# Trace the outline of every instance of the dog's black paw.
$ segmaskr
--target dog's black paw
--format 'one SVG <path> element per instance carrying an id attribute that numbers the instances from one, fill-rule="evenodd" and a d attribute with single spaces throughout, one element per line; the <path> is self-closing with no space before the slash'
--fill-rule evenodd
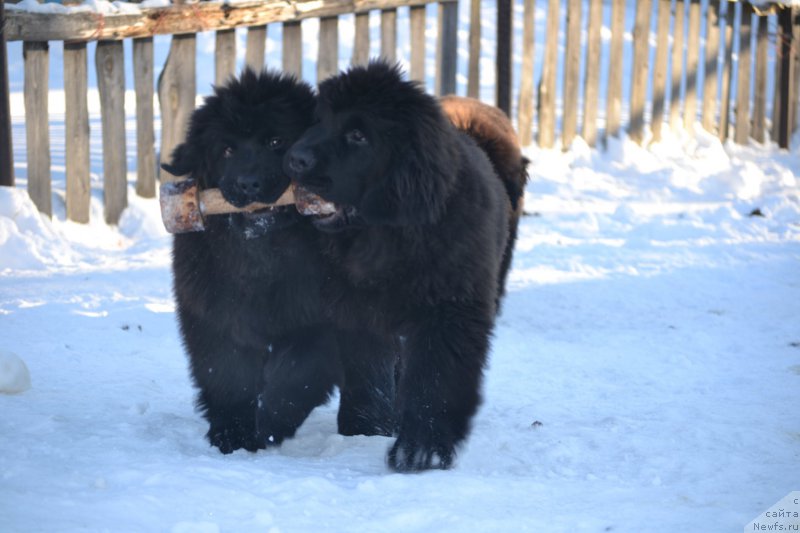
<path id="1" fill-rule="evenodd" d="M 402 431 L 400 435 L 388 453 L 387 461 L 390 468 L 400 473 L 415 472 L 434 469 L 447 469 L 451 467 L 456 456 L 455 443 L 452 439 L 428 431 L 427 435 L 424 431 Z"/>
<path id="2" fill-rule="evenodd" d="M 264 439 L 258 437 L 253 429 L 236 425 L 225 427 L 214 427 L 209 430 L 207 437 L 211 445 L 218 448 L 222 454 L 229 454 L 239 449 L 244 449 L 251 452 L 266 448 L 266 443 Z"/>

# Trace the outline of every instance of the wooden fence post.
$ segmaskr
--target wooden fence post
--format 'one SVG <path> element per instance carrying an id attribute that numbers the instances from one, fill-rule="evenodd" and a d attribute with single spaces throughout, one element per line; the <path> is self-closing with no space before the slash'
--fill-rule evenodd
<path id="1" fill-rule="evenodd" d="M 469 51 L 467 96 L 474 98 L 479 98 L 480 88 L 480 50 L 481 28 L 481 0 L 471 0 L 470 7 L 470 25 L 468 43 Z M 525 15 L 526 19 L 528 15 Z"/>
<path id="2" fill-rule="evenodd" d="M 522 49 L 523 53 L 520 80 L 518 111 L 518 133 L 521 146 L 528 146 L 532 141 L 533 98 L 534 52 L 535 0 L 525 0 L 524 3 Z"/>
<path id="3" fill-rule="evenodd" d="M 158 95 L 160 104 L 162 123 L 160 162 L 170 162 L 172 152 L 177 145 L 184 141 L 189 118 L 195 107 L 196 83 L 196 34 L 172 35 L 170 51 L 158 81 Z M 175 180 L 176 178 L 162 169 L 159 176 L 162 182 Z"/>
<path id="4" fill-rule="evenodd" d="M 215 34 L 215 85 L 219 87 L 225 83 L 228 78 L 236 74 L 236 29 L 228 29 L 226 30 L 218 30 Z"/>
<path id="5" fill-rule="evenodd" d="M 549 0 L 547 20 L 551 21 L 547 26 L 542 76 L 539 85 L 538 96 L 539 133 L 538 131 L 539 146 L 543 148 L 552 148 L 555 140 L 556 94 L 557 59 L 558 55 L 558 36 L 559 24 L 552 21 L 559 21 L 560 0 Z"/>
<path id="6" fill-rule="evenodd" d="M 734 141 L 738 144 L 746 144 L 749 137 L 750 127 L 750 97 L 751 67 L 751 24 L 753 9 L 749 2 L 741 3 L 740 42 L 738 54 L 738 77 L 736 107 L 736 119 Z"/>
<path id="7" fill-rule="evenodd" d="M 634 59 L 632 71 L 632 82 L 630 102 L 631 112 L 629 135 L 636 143 L 641 144 L 644 137 L 644 112 L 647 84 L 649 53 L 649 39 L 652 4 L 652 0 L 638 0 L 636 10 L 636 20 L 633 34 L 634 46 Z"/>
<path id="8" fill-rule="evenodd" d="M 381 56 L 394 63 L 396 59 L 397 37 L 397 10 L 393 8 L 381 10 Z"/>
<path id="9" fill-rule="evenodd" d="M 718 85 L 718 81 L 719 29 L 720 20 L 719 15 L 719 0 L 710 0 L 709 7 L 707 13 L 705 59 L 702 113 L 702 127 L 709 132 L 714 133 L 716 122 L 716 109 Z"/>
<path id="10" fill-rule="evenodd" d="M 437 63 L 436 94 L 440 96 L 455 93 L 456 87 L 457 34 L 458 14 L 458 3 L 449 1 L 438 3 L 438 26 Z"/>
<path id="11" fill-rule="evenodd" d="M 497 18 L 496 53 L 496 106 L 511 117 L 511 54 L 513 37 L 512 30 L 512 0 L 496 0 Z"/>
<path id="12" fill-rule="evenodd" d="M 338 16 L 320 18 L 319 48 L 318 52 L 317 79 L 318 83 L 335 74 L 338 72 Z"/>
<path id="13" fill-rule="evenodd" d="M 155 152 L 154 117 L 154 96 L 153 41 L 151 37 L 133 39 L 133 70 L 136 99 L 137 162 L 136 194 L 145 198 L 155 198 L 156 171 Z"/>
<path id="14" fill-rule="evenodd" d="M 264 68 L 265 60 L 265 50 L 267 30 L 267 25 L 261 25 L 248 27 L 246 41 L 245 64 L 256 72 L 260 72 Z"/>
<path id="15" fill-rule="evenodd" d="M 124 100 L 125 89 L 124 70 L 124 53 L 122 41 L 98 41 L 96 47 L 96 69 L 101 109 L 102 137 L 104 209 L 105 221 L 109 224 L 118 224 L 121 214 L 127 206 L 127 165 Z"/>
<path id="16" fill-rule="evenodd" d="M 609 137 L 615 137 L 619 134 L 621 111 L 623 60 L 623 41 L 625 6 L 625 0 L 612 0 L 611 29 L 611 35 L 608 83 L 606 102 L 606 123 L 605 136 L 606 142 Z"/>
<path id="17" fill-rule="evenodd" d="M 661 140 L 661 132 L 663 121 L 666 93 L 666 84 L 668 53 L 669 51 L 668 38 L 671 16 L 671 0 L 658 0 L 657 40 L 656 57 L 653 76 L 652 117 L 651 121 L 652 141 L 657 142 Z"/>
<path id="18" fill-rule="evenodd" d="M 684 0 L 676 0 L 675 9 L 675 20 L 673 32 L 673 45 L 671 59 L 671 86 L 670 109 L 670 128 L 674 131 L 679 130 L 682 125 L 681 108 L 681 82 L 683 70 L 684 25 L 685 11 L 685 5 Z"/>
<path id="19" fill-rule="evenodd" d="M 597 113 L 599 86 L 601 38 L 600 32 L 602 20 L 602 12 L 603 4 L 602 0 L 590 0 L 590 6 L 588 20 L 587 45 L 585 71 L 585 79 L 582 136 L 589 146 L 595 147 L 597 138 Z"/>
<path id="20" fill-rule="evenodd" d="M 766 92 L 768 47 L 768 18 L 762 14 L 757 17 L 758 23 L 755 68 L 754 100 L 753 104 L 752 131 L 752 136 L 757 142 L 762 143 L 766 140 Z"/>
<path id="21" fill-rule="evenodd" d="M 27 189 L 30 197 L 40 212 L 52 217 L 51 182 L 50 168 L 51 164 L 49 130 L 48 99 L 49 75 L 49 43 L 45 42 L 23 42 L 24 68 L 24 95 L 27 150 Z"/>
<path id="22" fill-rule="evenodd" d="M 302 26 L 300 21 L 295 22 L 284 22 L 282 28 L 282 67 L 285 72 L 292 74 L 301 80 L 302 76 Z"/>
<path id="23" fill-rule="evenodd" d="M 419 81 L 424 85 L 426 81 L 425 70 L 425 56 L 426 44 L 425 37 L 426 15 L 426 10 L 425 6 L 412 6 L 410 9 L 410 37 L 411 43 L 410 72 L 409 72 L 411 79 Z"/>
<path id="24" fill-rule="evenodd" d="M 15 182 L 13 160 L 11 121 L 9 95 L 7 52 L 5 33 L 5 13 L 4 8 L 5 0 L 0 0 L 0 186 L 14 186 Z"/>
<path id="25" fill-rule="evenodd" d="M 721 89 L 719 126 L 718 137 L 723 143 L 728 137 L 729 133 L 730 95 L 732 71 L 733 41 L 733 29 L 735 18 L 735 2 L 727 1 L 726 6 L 727 10 L 725 19 L 726 23 L 725 32 L 725 58 L 723 68 Z"/>
<path id="26" fill-rule="evenodd" d="M 562 104 L 563 108 L 562 141 L 562 150 L 568 150 L 576 134 L 577 126 L 577 118 L 581 53 L 581 20 L 582 0 L 568 0 L 567 7 L 567 28 L 565 38 L 566 42 L 564 58 L 564 80 Z"/>
<path id="27" fill-rule="evenodd" d="M 684 127 L 689 132 L 693 132 L 697 111 L 697 94 L 699 69 L 698 68 L 700 28 L 700 0 L 691 0 L 689 7 L 689 22 L 687 40 L 686 85 L 686 90 L 684 104 Z"/>
<path id="28" fill-rule="evenodd" d="M 792 10 L 786 6 L 778 11 L 778 55 L 777 60 L 780 70 L 780 78 L 778 88 L 779 99 L 778 106 L 777 140 L 780 148 L 788 149 L 791 133 L 791 120 L 790 105 L 796 102 L 791 98 L 793 77 L 792 73 L 792 47 L 793 43 Z"/>
<path id="29" fill-rule="evenodd" d="M 66 215 L 69 220 L 80 223 L 89 223 L 91 185 L 90 180 L 90 156 L 88 104 L 87 96 L 88 90 L 87 49 L 85 41 L 74 43 L 64 43 L 63 62 L 65 98 L 65 119 Z"/>
<path id="30" fill-rule="evenodd" d="M 797 49 L 800 45 L 800 8 L 794 7 L 792 10 L 792 35 L 791 60 L 792 78 L 790 89 L 790 119 L 789 123 L 790 129 L 790 135 L 797 129 L 797 107 L 800 102 L 800 50 Z"/>

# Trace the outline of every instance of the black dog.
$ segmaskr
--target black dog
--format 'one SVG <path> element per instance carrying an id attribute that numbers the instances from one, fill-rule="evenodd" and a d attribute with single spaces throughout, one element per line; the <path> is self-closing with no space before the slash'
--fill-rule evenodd
<path id="1" fill-rule="evenodd" d="M 322 282 L 327 276 L 319 245 L 319 233 L 291 206 L 253 213 L 208 217 L 205 232 L 179 234 L 174 237 L 173 256 L 174 289 L 181 333 L 191 361 L 191 371 L 199 392 L 198 404 L 211 426 L 206 437 L 225 454 L 240 448 L 254 451 L 291 437 L 313 408 L 325 402 L 342 375 L 335 333 L 325 323 L 319 299 Z M 272 202 L 290 185 L 281 168 L 284 153 L 311 123 L 315 101 L 311 88 L 291 77 L 265 72 L 258 75 L 248 70 L 207 98 L 204 105 L 192 114 L 186 141 L 176 148 L 165 170 L 176 175 L 190 174 L 204 188 L 219 187 L 227 201 L 240 206 L 256 201 Z M 348 403 L 349 409 L 363 410 L 358 397 Z"/>
<path id="2" fill-rule="evenodd" d="M 401 351 L 396 405 L 398 438 L 388 454 L 389 466 L 400 472 L 449 467 L 454 460 L 456 447 L 468 434 L 471 419 L 480 403 L 480 387 L 496 311 L 501 266 L 509 233 L 509 196 L 487 157 L 470 136 L 456 129 L 443 113 L 439 103 L 412 82 L 403 81 L 398 69 L 380 61 L 365 67 L 356 67 L 319 85 L 317 122 L 295 143 L 285 158 L 285 168 L 299 186 L 334 204 L 330 213 L 312 216 L 313 225 L 330 236 L 327 253 L 343 281 L 326 287 L 332 317 L 343 327 L 368 326 L 387 340 L 399 339 Z"/>

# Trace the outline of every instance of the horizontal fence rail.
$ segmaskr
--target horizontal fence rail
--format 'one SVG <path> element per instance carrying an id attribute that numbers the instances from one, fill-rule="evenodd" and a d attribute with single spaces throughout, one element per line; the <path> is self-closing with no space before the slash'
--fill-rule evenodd
<path id="1" fill-rule="evenodd" d="M 338 72 L 339 15 L 355 14 L 352 65 L 368 62 L 370 49 L 369 12 L 380 14 L 380 55 L 393 61 L 398 55 L 398 7 L 408 7 L 410 78 L 424 81 L 426 76 L 426 4 L 437 3 L 434 92 L 439 95 L 457 92 L 459 27 L 469 26 L 464 44 L 466 95 L 477 97 L 481 92 L 481 40 L 496 39 L 495 104 L 516 119 L 522 145 L 536 141 L 541 148 L 567 147 L 579 136 L 592 147 L 624 132 L 635 142 L 659 142 L 665 128 L 692 135 L 698 127 L 737 143 L 774 141 L 786 148 L 797 123 L 797 107 L 800 88 L 800 8 L 714 0 L 496 0 L 496 34 L 486 35 L 481 0 L 469 0 L 468 18 L 459 22 L 458 0 L 267 0 L 263 1 L 178 3 L 164 7 L 131 9 L 115 14 L 72 12 L 62 14 L 29 12 L 6 8 L 2 39 L 23 42 L 28 192 L 40 210 L 49 215 L 52 211 L 47 99 L 48 89 L 49 41 L 63 41 L 66 147 L 66 211 L 68 219 L 85 223 L 89 217 L 90 179 L 88 91 L 89 67 L 96 70 L 101 106 L 105 221 L 116 224 L 127 203 L 127 172 L 125 160 L 123 40 L 132 42 L 136 127 L 136 194 L 154 197 L 158 181 L 174 178 L 158 170 L 158 156 L 165 159 L 182 139 L 196 100 L 196 33 L 215 30 L 215 83 L 221 83 L 236 72 L 236 28 L 247 28 L 245 64 L 257 69 L 264 66 L 267 25 L 282 25 L 282 69 L 302 76 L 303 19 L 319 18 L 317 80 Z M 172 35 L 169 54 L 163 65 L 154 65 L 153 36 Z M 156 152 L 153 101 L 158 96 L 161 110 L 161 145 Z M 93 62 L 87 55 L 88 41 L 98 41 Z M 0 184 L 13 184 L 13 166 L 11 177 L 1 176 Z M 6 51 L 0 38 L 0 58 Z"/>

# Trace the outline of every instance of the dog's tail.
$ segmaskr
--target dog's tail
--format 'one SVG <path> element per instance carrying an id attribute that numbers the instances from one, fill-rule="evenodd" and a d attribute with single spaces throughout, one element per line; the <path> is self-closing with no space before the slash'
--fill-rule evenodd
<path id="1" fill-rule="evenodd" d="M 524 190 L 529 176 L 527 171 L 528 159 L 522 155 L 516 132 L 507 116 L 498 108 L 485 104 L 476 99 L 454 96 L 444 96 L 440 101 L 445 114 L 457 128 L 471 136 L 487 155 L 496 173 L 506 189 L 510 202 L 510 218 L 508 239 L 502 260 L 499 280 L 498 305 L 505 291 L 505 281 L 511 262 L 516 239 L 519 220 L 523 212 Z"/>

